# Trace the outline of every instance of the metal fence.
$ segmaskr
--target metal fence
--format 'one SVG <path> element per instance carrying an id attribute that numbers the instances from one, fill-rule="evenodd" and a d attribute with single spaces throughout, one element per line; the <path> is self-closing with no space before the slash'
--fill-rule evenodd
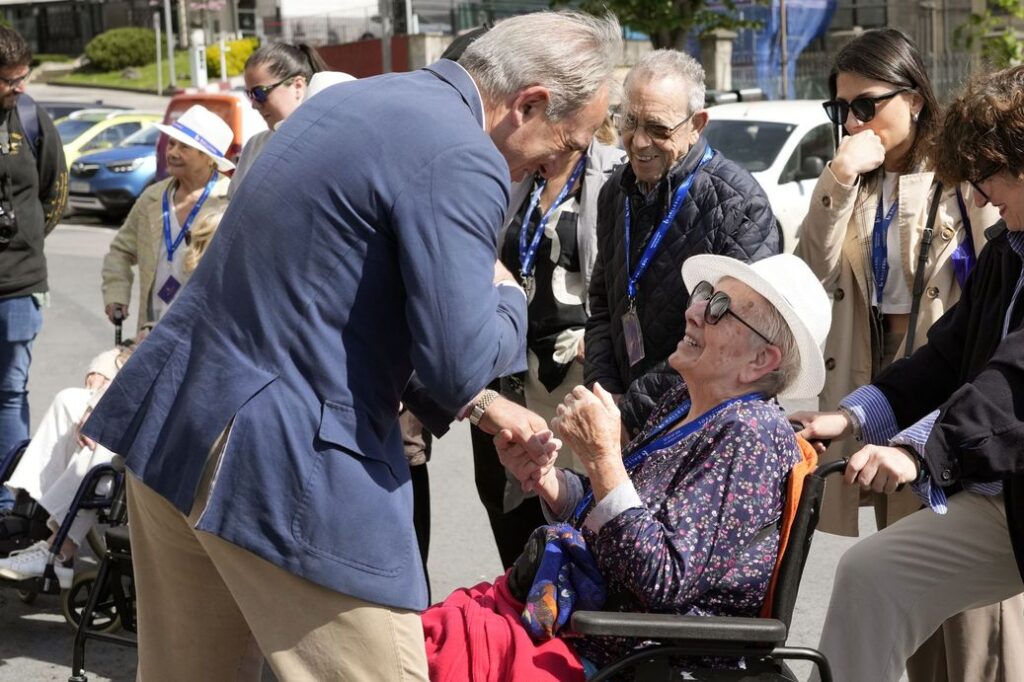
<path id="1" fill-rule="evenodd" d="M 960 88 L 972 71 L 971 54 L 950 52 L 945 54 L 928 56 L 924 58 L 926 68 L 939 101 L 946 101 Z M 821 52 L 803 53 L 797 61 L 794 87 L 791 97 L 797 99 L 819 99 L 823 100 L 828 98 L 828 77 L 834 55 Z M 733 88 L 759 87 L 755 66 L 750 63 L 734 64 L 732 70 L 732 82 Z M 781 91 L 781 74 L 775 74 L 768 88 L 770 95 L 777 97 Z"/>

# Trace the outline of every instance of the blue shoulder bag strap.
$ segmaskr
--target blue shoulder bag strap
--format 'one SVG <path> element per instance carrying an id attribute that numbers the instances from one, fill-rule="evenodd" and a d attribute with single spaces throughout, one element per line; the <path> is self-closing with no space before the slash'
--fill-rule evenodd
<path id="1" fill-rule="evenodd" d="M 40 139 L 40 130 L 37 105 L 33 99 L 27 94 L 22 94 L 18 97 L 16 106 L 18 115 L 22 129 L 29 144 L 30 150 L 38 164 Z"/>

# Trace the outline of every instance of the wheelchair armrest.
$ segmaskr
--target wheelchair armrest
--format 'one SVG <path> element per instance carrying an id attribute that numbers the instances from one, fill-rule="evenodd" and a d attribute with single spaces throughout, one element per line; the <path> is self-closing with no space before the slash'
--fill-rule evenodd
<path id="1" fill-rule="evenodd" d="M 644 639 L 705 642 L 740 643 L 756 646 L 760 645 L 775 646 L 784 644 L 787 637 L 787 627 L 782 621 L 767 618 L 694 616 L 667 614 L 629 613 L 590 611 L 577 611 L 572 616 L 572 628 L 576 633 L 592 636 L 626 636 Z"/>

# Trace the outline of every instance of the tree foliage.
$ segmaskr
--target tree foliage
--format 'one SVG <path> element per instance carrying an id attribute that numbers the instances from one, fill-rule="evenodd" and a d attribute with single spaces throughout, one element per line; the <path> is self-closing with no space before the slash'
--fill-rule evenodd
<path id="1" fill-rule="evenodd" d="M 655 49 L 666 48 L 684 50 L 689 35 L 695 28 L 701 35 L 716 29 L 728 29 L 759 28 L 762 22 L 739 19 L 735 0 L 721 0 L 720 6 L 710 7 L 707 0 L 583 0 L 579 9 L 596 14 L 603 14 L 610 11 L 617 15 L 623 25 L 648 35 Z M 768 0 L 756 0 L 762 5 Z"/>
<path id="2" fill-rule="evenodd" d="M 967 22 L 956 29 L 954 33 L 954 38 L 957 44 L 969 48 L 979 47 L 983 59 L 994 67 L 999 69 L 1024 63 L 1024 45 L 1017 37 L 1014 22 L 1024 22 L 1024 0 L 988 0 L 984 14 L 971 14 Z"/>

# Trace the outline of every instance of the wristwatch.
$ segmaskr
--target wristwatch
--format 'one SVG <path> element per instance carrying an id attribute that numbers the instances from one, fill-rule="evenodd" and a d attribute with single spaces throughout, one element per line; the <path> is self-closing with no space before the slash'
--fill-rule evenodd
<path id="1" fill-rule="evenodd" d="M 483 417 L 485 412 L 490 405 L 499 397 L 499 393 L 493 390 L 487 389 L 481 393 L 479 398 L 474 403 L 468 418 L 471 424 L 477 426 Z"/>

